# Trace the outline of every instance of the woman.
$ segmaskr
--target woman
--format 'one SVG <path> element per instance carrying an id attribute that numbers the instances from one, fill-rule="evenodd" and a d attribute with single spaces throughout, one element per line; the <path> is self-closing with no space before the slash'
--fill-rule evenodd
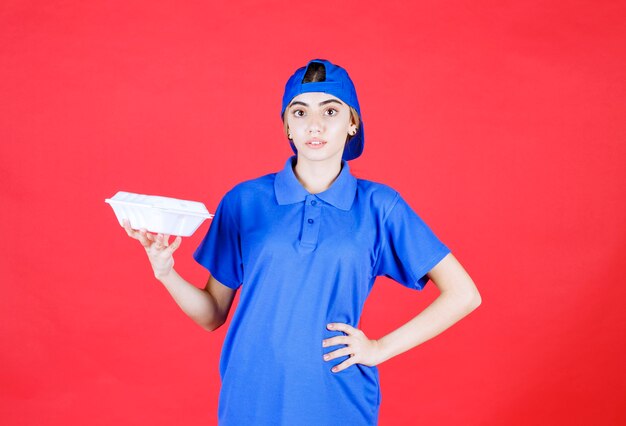
<path id="1" fill-rule="evenodd" d="M 344 69 L 326 60 L 316 59 L 296 71 L 286 84 L 281 113 L 287 135 L 295 155 L 288 159 L 283 170 L 235 185 L 221 200 L 206 236 L 193 256 L 212 273 L 205 290 L 199 289 L 176 274 L 172 255 L 182 242 L 180 236 L 168 245 L 169 236 L 133 230 L 125 223 L 126 232 L 144 245 L 155 273 L 187 315 L 208 331 L 216 329 L 226 322 L 235 293 L 241 287 L 241 296 L 224 342 L 220 363 L 221 388 L 218 413 L 219 425 L 376 425 L 381 398 L 377 365 L 439 334 L 477 307 L 481 299 L 474 283 L 452 254 L 395 190 L 385 185 L 352 177 L 347 162 L 361 155 L 364 145 L 363 123 L 354 85 Z M 431 279 L 442 294 L 414 319 L 380 339 L 370 339 L 357 327 L 364 303 L 377 276 L 385 275 L 407 287 L 420 290 Z"/>

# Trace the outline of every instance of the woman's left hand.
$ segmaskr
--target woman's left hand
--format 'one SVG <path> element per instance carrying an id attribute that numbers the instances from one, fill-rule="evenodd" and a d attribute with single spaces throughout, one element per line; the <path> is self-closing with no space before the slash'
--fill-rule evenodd
<path id="1" fill-rule="evenodd" d="M 328 353 L 324 355 L 324 360 L 327 361 L 343 356 L 349 356 L 351 357 L 332 368 L 332 372 L 338 372 L 347 368 L 357 363 L 369 366 L 374 366 L 380 363 L 382 359 L 381 349 L 378 341 L 368 339 L 364 332 L 345 323 L 331 323 L 326 325 L 329 330 L 337 330 L 348 334 L 343 336 L 336 336 L 322 340 L 322 347 L 328 347 L 343 344 L 347 346 L 341 348 Z"/>

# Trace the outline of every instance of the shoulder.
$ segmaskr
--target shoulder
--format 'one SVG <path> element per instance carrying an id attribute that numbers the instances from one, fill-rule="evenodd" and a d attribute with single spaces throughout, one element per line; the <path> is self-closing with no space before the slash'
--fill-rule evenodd
<path id="1" fill-rule="evenodd" d="M 370 207 L 380 211 L 387 215 L 393 208 L 400 198 L 400 194 L 393 188 L 385 184 L 365 179 L 357 178 L 357 192 L 360 202 L 367 203 Z"/>
<path id="2" fill-rule="evenodd" d="M 274 180 L 276 173 L 271 173 L 252 179 L 246 180 L 235 185 L 224 195 L 224 199 L 229 203 L 248 203 L 256 200 L 265 198 L 268 193 L 273 193 L 274 189 Z"/>

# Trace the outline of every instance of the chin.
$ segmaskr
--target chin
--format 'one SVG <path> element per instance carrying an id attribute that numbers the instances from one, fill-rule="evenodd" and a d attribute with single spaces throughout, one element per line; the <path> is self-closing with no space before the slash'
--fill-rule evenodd
<path id="1" fill-rule="evenodd" d="M 309 150 L 298 150 L 298 158 L 303 158 L 307 160 L 312 162 L 331 161 L 335 161 L 337 158 L 340 163 L 342 156 L 343 152 L 328 153 L 324 152 L 312 152 Z"/>

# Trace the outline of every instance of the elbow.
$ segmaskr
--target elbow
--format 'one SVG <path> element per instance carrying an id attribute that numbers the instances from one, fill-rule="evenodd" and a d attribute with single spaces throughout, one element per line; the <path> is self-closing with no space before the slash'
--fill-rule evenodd
<path id="1" fill-rule="evenodd" d="M 483 300 L 477 290 L 473 291 L 463 292 L 450 292 L 450 296 L 456 303 L 460 310 L 464 311 L 466 315 L 479 307 Z"/>
<path id="2" fill-rule="evenodd" d="M 467 298 L 467 302 L 468 308 L 469 308 L 471 312 L 480 306 L 482 302 L 482 298 L 479 292 L 475 291 Z"/>
<path id="3" fill-rule="evenodd" d="M 214 331 L 220 328 L 221 324 L 208 324 L 204 325 L 200 325 L 204 331 Z"/>
<path id="4" fill-rule="evenodd" d="M 463 316 L 467 315 L 476 309 L 482 302 L 482 298 L 478 292 L 467 293 L 449 292 L 442 292 L 442 296 L 450 299 L 455 306 L 458 311 Z"/>
<path id="5" fill-rule="evenodd" d="M 482 302 L 482 298 L 477 288 L 471 278 L 469 284 L 467 285 L 462 293 L 464 295 L 462 298 L 464 301 L 467 308 L 470 312 L 474 310 L 480 306 Z"/>
<path id="6" fill-rule="evenodd" d="M 218 322 L 214 322 L 206 324 L 200 324 L 201 327 L 206 331 L 211 332 L 216 330 L 221 327 L 224 323 L 224 321 L 220 321 Z"/>

